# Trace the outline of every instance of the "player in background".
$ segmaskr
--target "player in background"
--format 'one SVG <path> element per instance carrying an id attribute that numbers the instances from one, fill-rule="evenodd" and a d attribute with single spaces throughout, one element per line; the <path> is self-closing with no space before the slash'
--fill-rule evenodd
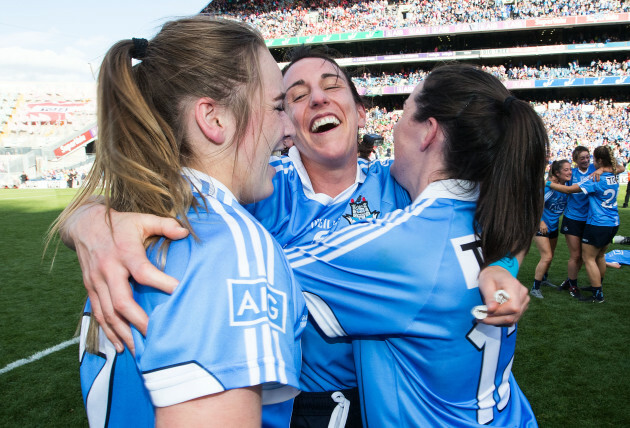
<path id="1" fill-rule="evenodd" d="M 94 193 L 102 193 L 106 208 L 165 216 L 179 223 L 190 235 L 179 241 L 154 238 L 146 250 L 150 261 L 180 282 L 172 295 L 145 286 L 137 279 L 131 281 L 135 301 L 147 312 L 150 328 L 140 332 L 134 328 L 135 358 L 127 348 L 120 354 L 97 326 L 88 300 L 83 319 L 80 340 L 81 383 L 89 422 L 92 427 L 151 426 L 286 427 L 290 422 L 292 399 L 298 392 L 301 361 L 300 336 L 308 318 L 304 300 L 280 246 L 256 219 L 240 204 L 261 201 L 272 193 L 274 170 L 267 162 L 272 151 L 283 147 L 284 137 L 295 131 L 283 108 L 284 91 L 281 74 L 260 33 L 244 24 L 200 16 L 168 22 L 152 40 L 138 39 L 120 41 L 107 52 L 99 72 L 99 138 L 95 163 L 81 192 L 59 218 L 61 222 L 81 208 Z M 112 225 L 112 217 L 99 219 Z M 141 61 L 132 68 L 132 58 Z"/>
<path id="2" fill-rule="evenodd" d="M 568 290 L 571 296 L 578 298 L 582 297 L 578 286 L 578 274 L 582 264 L 582 237 L 588 214 L 589 209 L 588 196 L 582 193 L 571 193 L 569 196 L 562 222 L 561 229 L 561 233 L 565 235 L 567 246 L 569 250 L 569 259 L 567 263 L 567 277 L 558 288 L 559 291 Z M 589 149 L 583 146 L 577 146 L 572 153 L 573 162 L 577 165 L 572 170 L 571 184 L 578 184 L 587 180 L 593 176 L 596 182 L 605 169 L 599 170 L 590 161 L 591 157 Z M 607 172 L 614 172 L 611 168 Z"/>
<path id="3" fill-rule="evenodd" d="M 555 191 L 545 185 L 544 192 L 544 205 L 539 228 L 534 237 L 534 241 L 540 254 L 540 259 L 535 269 L 534 282 L 530 294 L 535 297 L 542 299 L 543 295 L 539 285 L 547 280 L 547 273 L 552 262 L 558 238 L 558 228 L 560 216 L 564 213 L 567 202 L 567 194 Z M 561 160 L 552 162 L 549 173 L 549 181 L 556 183 L 561 183 L 567 185 L 571 178 L 572 171 L 570 162 L 566 160 Z"/>
<path id="4" fill-rule="evenodd" d="M 627 173 L 628 181 L 627 179 L 626 190 L 624 200 L 622 207 L 623 208 L 628 208 L 628 204 L 630 199 L 630 160 L 626 165 Z"/>
<path id="5" fill-rule="evenodd" d="M 583 291 L 590 291 L 593 295 L 580 297 L 580 301 L 596 302 L 600 303 L 604 302 L 603 290 L 602 286 L 606 269 L 605 254 L 609 244 L 618 230 L 619 218 L 617 207 L 617 197 L 619 186 L 616 175 L 610 172 L 604 172 L 598 181 L 591 179 L 569 186 L 551 183 L 550 186 L 555 190 L 567 193 L 574 193 L 581 192 L 588 196 L 589 211 L 582 238 L 582 256 L 590 283 L 589 287 L 582 288 Z M 597 168 L 615 168 L 616 162 L 612 150 L 607 146 L 599 146 L 593 151 L 594 163 Z"/>
<path id="6" fill-rule="evenodd" d="M 374 218 L 411 203 L 408 194 L 390 177 L 390 161 L 369 163 L 357 159 L 358 130 L 365 124 L 365 108 L 346 72 L 329 57 L 322 53 L 301 50 L 294 53 L 292 62 L 285 68 L 286 111 L 296 127 L 295 144 L 286 157 L 272 158 L 271 163 L 276 169 L 273 196 L 250 207 L 253 213 L 285 248 L 313 243 L 331 232 L 365 218 Z M 94 295 L 103 304 L 98 315 L 108 321 L 110 337 L 114 340 L 126 337 L 126 318 L 141 331 L 146 327 L 146 316 L 131 303 L 120 276 L 139 275 L 165 292 L 172 292 L 177 283 L 153 270 L 143 260 L 145 255 L 137 249 L 145 238 L 154 233 L 173 233 L 165 228 L 152 228 L 154 224 L 164 225 L 168 224 L 145 215 L 111 213 L 116 218 L 115 243 L 103 229 L 104 225 L 90 219 L 94 214 L 102 211 L 102 206 L 87 207 L 84 215 L 78 215 L 68 221 L 66 241 L 75 243 L 90 296 Z M 303 358 L 301 385 L 304 392 L 297 397 L 292 426 L 327 426 L 332 422 L 336 426 L 344 426 L 344 417 L 348 417 L 346 426 L 362 426 L 360 413 L 352 401 L 358 401 L 357 381 L 351 341 L 344 339 L 329 339 L 309 323 L 302 338 Z M 502 268 L 493 266 L 484 269 L 481 279 L 481 291 L 492 299 L 498 280 L 514 298 L 501 306 L 488 300 L 489 315 L 485 322 L 497 324 L 513 324 L 528 305 L 527 291 Z"/>
<path id="7" fill-rule="evenodd" d="M 630 251 L 626 250 L 612 250 L 605 254 L 606 266 L 619 269 L 623 265 L 630 265 Z"/>
<path id="8" fill-rule="evenodd" d="M 310 314 L 329 337 L 353 337 L 366 427 L 408 427 L 537 426 L 535 415 L 511 373 L 517 327 L 500 327 L 477 323 L 470 310 L 481 303 L 477 275 L 480 269 L 508 254 L 526 251 L 539 224 L 543 202 L 541 190 L 548 143 L 544 124 L 529 103 L 517 99 L 494 77 L 472 66 L 453 64 L 435 68 L 405 101 L 404 112 L 393 132 L 397 159 L 391 173 L 413 198 L 413 204 L 402 210 L 349 226 L 312 245 L 285 250 L 305 293 Z"/>

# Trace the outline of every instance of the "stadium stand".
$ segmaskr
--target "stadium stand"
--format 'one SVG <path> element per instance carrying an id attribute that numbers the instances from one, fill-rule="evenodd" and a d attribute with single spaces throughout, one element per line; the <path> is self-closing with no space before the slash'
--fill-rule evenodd
<path id="1" fill-rule="evenodd" d="M 236 1 L 224 0 L 211 2 L 202 12 L 207 13 L 215 13 L 245 21 L 260 29 L 265 38 L 271 39 L 292 36 L 306 36 L 385 29 L 392 29 L 474 23 L 523 20 L 531 18 L 546 18 L 593 15 L 606 13 L 630 12 L 630 4 L 618 1 L 551 1 L 545 0 L 521 1 L 509 0 L 489 2 L 480 0 L 458 1 L 404 1 L 400 2 L 376 1 L 278 1 L 271 2 L 255 1 Z"/>
<path id="2" fill-rule="evenodd" d="M 91 134 L 89 139 L 83 135 L 96 127 L 96 101 L 94 84 L 68 83 L 0 83 L 0 160 L 0 186 L 15 186 L 18 176 L 24 173 L 32 178 L 24 186 L 34 186 L 37 177 L 57 163 L 59 168 L 70 168 L 90 161 L 84 149 L 71 154 L 72 150 L 83 146 L 93 139 Z"/>
<path id="3" fill-rule="evenodd" d="M 280 0 L 215 0 L 200 11 L 246 21 L 262 31 L 275 58 L 282 66 L 289 48 L 301 44 L 324 45 L 338 57 L 338 62 L 350 72 L 360 92 L 369 102 L 368 124 L 363 132 L 383 134 L 384 144 L 376 149 L 377 156 L 394 156 L 391 130 L 404 100 L 418 82 L 438 63 L 449 60 L 473 63 L 496 75 L 519 97 L 533 102 L 547 124 L 552 142 L 552 159 L 568 157 L 571 148 L 578 143 L 592 148 L 606 141 L 614 145 L 619 157 L 627 161 L 630 155 L 628 128 L 628 107 L 630 100 L 630 2 L 567 0 L 424 1 Z M 8 176 L 14 184 L 23 170 L 31 177 L 43 177 L 45 170 L 77 168 L 90 160 L 91 143 L 96 137 L 93 87 L 85 95 L 77 96 L 75 88 L 17 88 L 0 84 L 0 150 L 0 184 L 5 184 Z M 38 120 L 39 116 L 57 108 L 65 110 L 66 120 Z M 53 106 L 46 112 L 41 112 L 49 101 Z"/>

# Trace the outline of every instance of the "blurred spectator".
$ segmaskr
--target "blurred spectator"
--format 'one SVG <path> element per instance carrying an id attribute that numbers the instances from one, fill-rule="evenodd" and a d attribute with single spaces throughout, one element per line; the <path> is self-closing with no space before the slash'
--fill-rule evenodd
<path id="1" fill-rule="evenodd" d="M 630 159 L 630 107 L 628 103 L 617 103 L 607 99 L 600 99 L 578 102 L 564 100 L 539 103 L 533 103 L 546 125 L 550 140 L 550 162 L 562 159 L 571 159 L 571 153 L 574 147 L 578 145 L 586 146 L 592 152 L 594 148 L 603 144 L 611 145 L 620 162 L 626 165 Z M 377 158 L 387 157 L 388 150 L 393 157 L 393 126 L 400 116 L 401 110 L 394 109 L 389 111 L 381 107 L 375 107 L 368 110 L 367 115 L 367 123 L 362 131 L 366 133 L 373 133 L 381 135 L 384 139 L 384 145 L 377 147 Z"/>

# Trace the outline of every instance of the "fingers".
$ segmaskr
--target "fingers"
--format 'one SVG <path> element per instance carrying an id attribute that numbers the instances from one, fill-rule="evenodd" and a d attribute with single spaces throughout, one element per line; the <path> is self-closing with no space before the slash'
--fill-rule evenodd
<path id="1" fill-rule="evenodd" d="M 83 281 L 89 296 L 93 314 L 107 337 L 112 343 L 118 352 L 122 352 L 124 343 L 133 353 L 135 349 L 130 328 L 128 324 L 118 313 L 114 307 L 114 300 L 110 292 L 110 286 L 113 290 L 121 289 L 123 293 L 128 293 L 131 300 L 131 287 L 128 280 L 127 271 L 118 269 L 118 281 L 114 280 L 116 269 L 99 268 L 98 258 L 91 258 L 89 252 L 82 246 L 77 246 L 77 253 L 83 274 Z M 109 273 L 108 280 L 101 273 L 105 271 Z"/>
<path id="2" fill-rule="evenodd" d="M 184 238 L 189 234 L 188 230 L 180 225 L 175 219 L 158 217 L 153 215 L 141 214 L 134 220 L 138 222 L 144 233 L 144 239 L 145 239 L 151 236 L 163 236 L 173 240 L 178 240 Z"/>
<path id="3" fill-rule="evenodd" d="M 101 302 L 98 297 L 97 293 L 88 293 L 88 295 L 90 302 L 92 313 L 99 325 L 102 329 L 106 336 L 112 343 L 118 353 L 123 352 L 124 349 L 123 344 L 123 340 L 107 325 L 102 309 Z M 131 346 L 133 349 L 133 340 Z"/>
<path id="4" fill-rule="evenodd" d="M 487 316 L 484 320 L 480 321 L 486 324 L 500 326 L 510 326 L 515 324 L 521 317 L 528 307 L 529 299 L 528 289 L 525 287 L 504 268 L 497 266 L 489 266 L 480 273 L 479 280 L 479 286 L 482 297 L 487 308 Z M 494 293 L 500 289 L 506 291 L 510 297 L 508 301 L 502 304 L 497 303 L 494 298 Z"/>
<path id="5" fill-rule="evenodd" d="M 142 254 L 130 255 L 128 259 L 124 262 L 124 267 L 135 280 L 139 283 L 162 291 L 171 295 L 179 283 L 177 280 L 161 271 L 146 258 L 146 254 L 143 249 Z M 119 310 L 124 309 L 115 304 L 116 309 Z M 121 301 L 120 304 L 127 304 L 127 302 Z"/>
<path id="6" fill-rule="evenodd" d="M 104 332 L 119 352 L 123 350 L 123 342 L 133 353 L 134 344 L 129 323 L 133 324 L 142 334 L 146 334 L 148 319 L 146 314 L 133 298 L 129 277 L 133 276 L 138 282 L 148 286 L 154 286 L 165 292 L 171 293 L 177 285 L 177 280 L 163 273 L 148 261 L 143 241 L 154 232 L 166 233 L 171 239 L 179 239 L 187 235 L 188 231 L 180 226 L 175 220 L 140 214 L 111 212 L 111 229 L 105 221 L 104 211 L 99 215 L 93 215 L 97 210 L 92 211 L 92 216 L 87 210 L 84 217 L 73 222 L 72 226 L 75 230 L 72 236 L 83 275 L 84 284 L 90 298 L 94 315 Z"/>
<path id="7" fill-rule="evenodd" d="M 161 271 L 148 260 L 144 244 L 146 239 L 155 235 L 162 235 L 175 240 L 185 238 L 188 234 L 188 230 L 180 226 L 176 220 L 144 214 L 117 213 L 116 218 L 112 217 L 112 222 L 114 230 L 114 239 L 116 248 L 119 253 L 119 259 L 126 272 L 135 279 L 138 283 L 152 287 L 171 294 L 178 284 L 177 280 Z M 122 299 L 119 304 L 127 307 L 132 303 Z M 118 306 L 118 302 L 115 302 L 115 307 L 119 312 L 126 309 Z"/>

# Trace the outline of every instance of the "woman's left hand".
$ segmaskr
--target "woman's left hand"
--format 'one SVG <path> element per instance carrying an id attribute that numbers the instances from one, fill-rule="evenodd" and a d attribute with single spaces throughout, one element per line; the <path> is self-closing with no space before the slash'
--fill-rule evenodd
<path id="1" fill-rule="evenodd" d="M 520 319 L 528 307 L 530 299 L 528 289 L 524 286 L 504 268 L 499 266 L 488 266 L 481 271 L 479 275 L 479 287 L 484 303 L 487 307 L 487 316 L 484 320 L 478 321 L 486 324 L 498 326 L 512 326 Z M 495 301 L 494 294 L 499 290 L 503 290 L 507 292 L 510 297 L 508 301 L 501 304 Z"/>

